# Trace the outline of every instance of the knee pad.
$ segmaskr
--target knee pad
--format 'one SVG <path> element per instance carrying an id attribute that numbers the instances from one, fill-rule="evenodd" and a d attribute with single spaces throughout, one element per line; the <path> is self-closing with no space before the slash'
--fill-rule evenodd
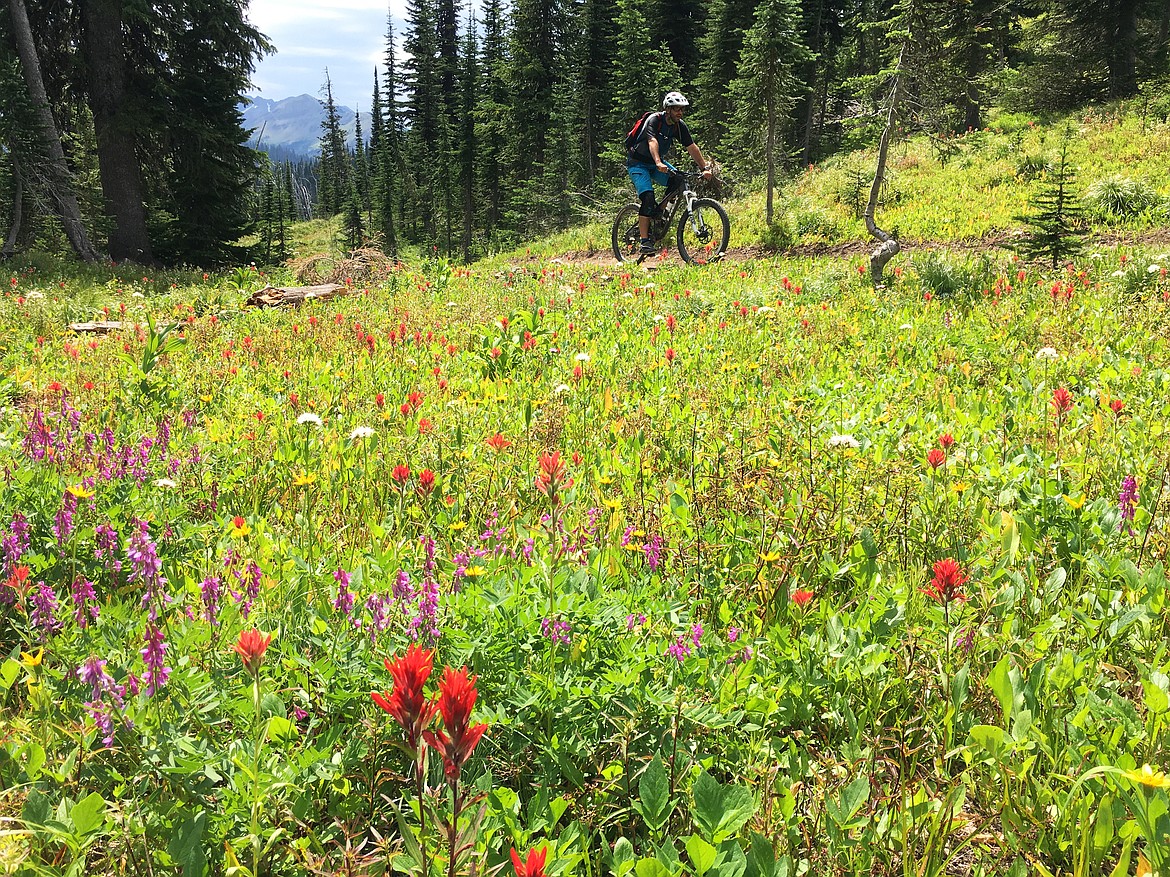
<path id="1" fill-rule="evenodd" d="M 639 197 L 641 204 L 639 211 L 639 215 L 648 217 L 652 216 L 657 206 L 653 191 L 648 191 L 640 194 Z"/>

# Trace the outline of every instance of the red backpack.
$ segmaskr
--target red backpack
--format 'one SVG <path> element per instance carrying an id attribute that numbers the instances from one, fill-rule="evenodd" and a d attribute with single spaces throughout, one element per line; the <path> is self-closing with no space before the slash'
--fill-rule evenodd
<path id="1" fill-rule="evenodd" d="M 637 119 L 625 138 L 624 145 L 627 151 L 631 150 L 636 144 L 640 138 L 647 120 L 658 111 L 647 111 Z"/>

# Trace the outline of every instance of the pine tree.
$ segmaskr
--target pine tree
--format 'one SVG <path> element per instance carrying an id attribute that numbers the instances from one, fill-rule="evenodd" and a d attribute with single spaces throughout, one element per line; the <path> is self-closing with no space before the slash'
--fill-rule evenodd
<path id="1" fill-rule="evenodd" d="M 682 88 L 681 77 L 677 66 L 657 36 L 653 35 L 637 0 L 618 0 L 619 15 L 617 21 L 618 35 L 613 75 L 611 130 L 624 133 L 641 114 L 650 109 L 659 109 L 665 92 Z M 624 158 L 620 134 L 614 138 L 611 156 Z"/>
<path id="2" fill-rule="evenodd" d="M 409 0 L 407 8 L 407 29 L 403 48 L 409 56 L 404 75 L 406 141 L 404 151 L 404 163 L 413 179 L 405 192 L 409 197 L 407 209 L 415 239 L 428 238 L 433 240 L 437 232 L 435 190 L 440 170 L 441 110 L 443 106 L 438 58 L 435 13 L 431 0 Z"/>
<path id="3" fill-rule="evenodd" d="M 750 0 L 709 0 L 704 33 L 699 39 L 700 63 L 692 98 L 694 106 L 692 127 L 705 131 L 705 140 L 716 150 L 733 141 L 730 129 L 733 105 L 726 98 L 729 85 L 738 76 L 738 65 L 743 45 L 745 26 L 752 21 L 754 5 Z"/>
<path id="4" fill-rule="evenodd" d="M 319 214 L 327 218 L 335 215 L 342 210 L 348 199 L 349 191 L 348 156 L 344 133 L 341 127 L 339 114 L 334 101 L 331 82 L 327 69 L 324 87 L 325 98 L 321 102 L 326 115 L 321 124 L 322 134 L 320 142 L 318 206 Z"/>
<path id="5" fill-rule="evenodd" d="M 462 257 L 465 263 L 470 261 L 475 229 L 476 174 L 476 134 L 475 117 L 476 95 L 480 78 L 475 15 L 469 14 L 463 54 L 463 67 L 460 85 L 460 157 L 459 164 L 463 206 L 462 229 Z"/>
<path id="6" fill-rule="evenodd" d="M 480 66 L 485 81 L 477 90 L 477 102 L 475 112 L 477 151 L 477 175 L 483 195 L 482 223 L 490 237 L 500 229 L 504 208 L 504 181 L 507 175 L 508 120 L 510 116 L 511 101 L 506 81 L 507 65 L 505 26 L 506 22 L 501 0 L 485 0 Z"/>
<path id="7" fill-rule="evenodd" d="M 1062 144 L 1060 162 L 1030 201 L 1031 210 L 1028 214 L 1015 217 L 1027 226 L 1029 234 L 1017 244 L 1016 249 L 1027 258 L 1046 258 L 1054 270 L 1064 260 L 1080 252 L 1080 241 L 1086 232 L 1079 222 L 1082 211 L 1075 194 L 1076 169 L 1067 162 L 1068 141 L 1072 131 L 1066 130 Z"/>
<path id="8" fill-rule="evenodd" d="M 799 39 L 801 13 L 798 0 L 761 0 L 753 26 L 746 35 L 740 63 L 740 75 L 731 86 L 737 113 L 737 127 L 742 142 L 762 144 L 766 177 L 766 221 L 770 225 L 773 219 L 773 194 L 776 184 L 776 169 L 778 154 L 783 149 L 781 138 L 797 93 L 804 90 L 795 73 L 809 54 Z"/>

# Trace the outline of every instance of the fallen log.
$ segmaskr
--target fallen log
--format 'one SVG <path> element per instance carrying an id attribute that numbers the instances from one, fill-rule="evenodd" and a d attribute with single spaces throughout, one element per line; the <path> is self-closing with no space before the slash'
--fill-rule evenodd
<path id="1" fill-rule="evenodd" d="M 120 321 L 91 321 L 89 322 L 70 323 L 68 328 L 72 331 L 78 333 L 89 333 L 104 334 L 119 331 L 126 325 Z"/>
<path id="2" fill-rule="evenodd" d="M 245 304 L 251 307 L 298 307 L 306 301 L 315 300 L 323 301 L 348 294 L 351 288 L 338 284 L 325 284 L 321 285 L 296 287 L 276 287 L 268 286 L 251 294 Z"/>

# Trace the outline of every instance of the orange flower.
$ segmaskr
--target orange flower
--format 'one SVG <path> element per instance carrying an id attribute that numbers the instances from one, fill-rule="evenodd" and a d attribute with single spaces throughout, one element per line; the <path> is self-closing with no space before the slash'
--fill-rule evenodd
<path id="1" fill-rule="evenodd" d="M 1062 417 L 1065 414 L 1073 407 L 1073 401 L 1072 396 L 1066 388 L 1060 387 L 1055 390 L 1053 394 L 1052 404 L 1058 416 Z"/>
<path id="2" fill-rule="evenodd" d="M 946 459 L 946 455 L 944 451 L 938 448 L 934 448 L 929 451 L 926 458 L 928 463 L 932 469 L 937 469 L 945 463 Z"/>
<path id="3" fill-rule="evenodd" d="M 498 452 L 510 447 L 512 443 L 504 438 L 501 433 L 498 432 L 486 440 L 486 443 L 489 447 Z"/>
<path id="4" fill-rule="evenodd" d="M 466 666 L 458 671 L 445 666 L 438 699 L 438 708 L 442 716 L 444 731 L 425 731 L 423 736 L 429 746 L 440 753 L 444 762 L 444 770 L 449 780 L 457 783 L 462 769 L 487 728 L 487 724 L 469 725 L 470 716 L 477 698 L 476 682 L 477 676 L 469 676 Z"/>
<path id="5" fill-rule="evenodd" d="M 542 454 L 539 460 L 538 473 L 535 479 L 535 485 L 537 489 L 555 503 L 557 499 L 557 491 L 564 482 L 566 474 L 565 465 L 558 451 L 551 454 Z"/>
<path id="6" fill-rule="evenodd" d="M 955 601 L 965 602 L 967 598 L 961 591 L 962 586 L 968 581 L 968 577 L 958 562 L 951 557 L 934 563 L 933 567 L 934 579 L 922 590 L 930 597 L 940 603 L 945 604 Z"/>
<path id="7" fill-rule="evenodd" d="M 793 592 L 790 599 L 798 608 L 803 609 L 810 603 L 815 594 L 810 590 L 804 589 L 799 589 Z"/>
<path id="8" fill-rule="evenodd" d="M 954 437 L 949 433 L 943 433 L 939 439 L 939 443 L 944 451 L 948 449 L 954 445 L 955 441 Z"/>
<path id="9" fill-rule="evenodd" d="M 371 697 L 378 706 L 391 715 L 406 732 L 408 747 L 416 752 L 425 729 L 439 709 L 438 703 L 425 699 L 422 689 L 433 671 L 433 652 L 412 644 L 404 656 L 384 660 L 384 665 L 391 675 L 394 683 L 392 692 L 372 692 Z"/>
<path id="10" fill-rule="evenodd" d="M 240 657 L 246 670 L 253 676 L 257 675 L 263 663 L 266 650 L 272 639 L 272 634 L 263 635 L 257 629 L 241 631 L 238 640 L 233 649 Z"/>
<path id="11" fill-rule="evenodd" d="M 547 845 L 539 850 L 533 849 L 529 851 L 526 860 L 522 860 L 515 847 L 511 851 L 511 857 L 517 877 L 545 877 L 545 865 L 547 854 Z"/>
<path id="12" fill-rule="evenodd" d="M 425 494 L 429 494 L 434 490 L 436 478 L 434 472 L 428 469 L 424 469 L 419 475 L 418 479 L 420 491 Z"/>

